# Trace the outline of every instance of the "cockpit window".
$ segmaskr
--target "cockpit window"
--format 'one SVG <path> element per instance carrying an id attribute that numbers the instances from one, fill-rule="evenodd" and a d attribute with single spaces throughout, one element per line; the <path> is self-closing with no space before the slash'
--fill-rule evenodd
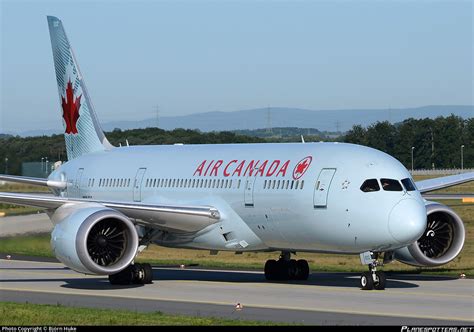
<path id="1" fill-rule="evenodd" d="M 404 178 L 406 179 L 402 179 L 401 181 L 407 192 L 408 191 L 415 191 L 416 189 L 415 185 L 411 179 L 409 178 Z"/>
<path id="2" fill-rule="evenodd" d="M 392 179 L 383 179 L 383 178 L 380 180 L 382 185 L 383 190 L 388 191 L 403 191 L 403 189 L 399 181 Z"/>
<path id="3" fill-rule="evenodd" d="M 369 179 L 365 181 L 364 182 L 360 188 L 362 192 L 368 192 L 379 191 L 380 189 L 379 183 L 378 183 L 377 179 Z"/>

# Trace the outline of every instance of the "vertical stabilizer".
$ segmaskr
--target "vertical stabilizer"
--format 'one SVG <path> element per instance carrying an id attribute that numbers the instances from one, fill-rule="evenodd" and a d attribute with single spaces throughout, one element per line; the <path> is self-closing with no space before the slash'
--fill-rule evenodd
<path id="1" fill-rule="evenodd" d="M 59 98 L 65 131 L 65 140 L 68 159 L 70 160 L 89 153 L 113 148 L 105 136 L 95 113 L 81 73 L 68 39 L 65 32 L 61 21 L 57 18 L 52 16 L 47 17 L 51 41 L 56 76 L 59 94 Z"/>

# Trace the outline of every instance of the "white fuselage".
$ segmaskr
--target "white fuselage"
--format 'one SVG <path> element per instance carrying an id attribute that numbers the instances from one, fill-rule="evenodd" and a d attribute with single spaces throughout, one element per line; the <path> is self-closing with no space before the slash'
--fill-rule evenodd
<path id="1" fill-rule="evenodd" d="M 405 246 L 417 240 L 426 227 L 426 210 L 420 193 L 415 190 L 363 192 L 360 188 L 364 180 L 385 178 L 399 180 L 411 177 L 406 168 L 394 158 L 377 150 L 357 145 L 338 143 L 289 143 L 285 144 L 239 144 L 138 146 L 115 148 L 108 151 L 88 154 L 64 164 L 51 175 L 50 179 L 65 179 L 68 183 L 67 189 L 60 194 L 72 198 L 156 204 L 182 204 L 209 205 L 218 208 L 221 214 L 221 221 L 193 234 L 184 234 L 168 230 L 157 242 L 162 245 L 208 249 L 241 251 L 276 250 L 357 253 L 368 251 L 384 251 Z M 135 220 L 137 224 L 147 226 L 146 222 Z M 396 210 L 403 210 L 403 218 Z"/>

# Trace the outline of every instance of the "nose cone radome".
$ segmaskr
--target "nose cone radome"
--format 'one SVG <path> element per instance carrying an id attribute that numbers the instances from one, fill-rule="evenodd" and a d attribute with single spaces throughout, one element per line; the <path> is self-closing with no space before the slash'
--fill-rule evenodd
<path id="1" fill-rule="evenodd" d="M 424 204 L 420 201 L 410 198 L 409 199 L 405 199 L 396 204 L 390 213 L 388 227 L 392 236 L 397 242 L 408 245 L 419 239 L 422 235 L 427 225 L 427 213 Z"/>

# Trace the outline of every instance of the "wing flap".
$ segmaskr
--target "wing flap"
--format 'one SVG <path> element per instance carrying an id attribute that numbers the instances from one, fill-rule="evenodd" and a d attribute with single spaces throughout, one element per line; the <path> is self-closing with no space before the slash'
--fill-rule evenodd
<path id="1" fill-rule="evenodd" d="M 136 219 L 138 223 L 145 224 L 153 227 L 170 229 L 188 232 L 196 232 L 220 220 L 220 214 L 218 210 L 211 206 L 163 205 L 154 205 L 150 204 L 118 202 L 64 198 L 48 195 L 35 195 L 29 194 L 7 193 L 0 192 L 0 202 L 18 205 L 36 207 L 50 209 L 56 209 L 65 204 L 97 203 L 110 208 L 118 210 L 130 218 Z"/>

